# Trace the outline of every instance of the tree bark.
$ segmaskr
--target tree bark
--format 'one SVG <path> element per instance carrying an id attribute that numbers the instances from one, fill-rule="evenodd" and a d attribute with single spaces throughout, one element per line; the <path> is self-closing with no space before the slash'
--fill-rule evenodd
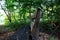
<path id="1" fill-rule="evenodd" d="M 40 19 L 41 9 L 39 8 L 37 8 L 37 10 L 36 14 L 34 18 L 34 21 L 31 27 L 31 32 L 32 40 L 39 40 L 39 23 Z"/>

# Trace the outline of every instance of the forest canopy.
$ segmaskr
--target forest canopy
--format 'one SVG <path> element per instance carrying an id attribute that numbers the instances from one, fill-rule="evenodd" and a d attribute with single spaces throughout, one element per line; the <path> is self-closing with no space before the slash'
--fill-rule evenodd
<path id="1" fill-rule="evenodd" d="M 5 15 L 3 20 L 5 21 L 1 21 L 5 23 L 3 24 L 8 26 L 7 27 L 10 29 L 11 28 L 12 29 L 13 27 L 14 30 L 21 26 L 22 25 L 30 25 L 30 20 L 32 16 L 35 12 L 37 7 L 40 7 L 42 11 L 41 17 L 40 20 L 40 25 L 41 27 L 40 28 L 53 30 L 51 29 L 56 28 L 52 26 L 51 22 L 52 23 L 55 23 L 53 25 L 56 24 L 54 25 L 59 25 L 60 23 L 60 0 L 3 0 L 4 2 L 3 6 L 1 2 L 0 5 L 1 10 L 3 10 L 4 16 Z M 0 16 L 0 17 L 3 16 L 1 13 Z M 1 19 L 0 18 L 0 20 L 1 20 Z M 46 25 L 45 26 L 45 24 L 46 24 Z M 46 26 L 48 27 L 45 27 Z"/>

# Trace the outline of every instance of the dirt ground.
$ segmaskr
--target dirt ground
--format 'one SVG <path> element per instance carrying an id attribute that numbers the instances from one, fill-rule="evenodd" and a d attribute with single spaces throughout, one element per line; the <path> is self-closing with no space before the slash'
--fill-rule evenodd
<path id="1" fill-rule="evenodd" d="M 15 32 L 11 31 L 10 32 L 0 33 L 0 40 L 6 40 L 8 36 L 14 35 L 12 34 Z M 40 32 L 39 35 L 39 39 L 42 40 L 49 40 L 50 35 L 49 35 L 46 33 Z M 56 38 L 55 36 L 55 40 L 58 40 L 57 36 Z"/>

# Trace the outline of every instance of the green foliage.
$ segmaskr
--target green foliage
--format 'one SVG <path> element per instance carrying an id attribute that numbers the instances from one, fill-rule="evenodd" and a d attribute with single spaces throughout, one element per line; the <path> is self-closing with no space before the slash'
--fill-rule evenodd
<path id="1" fill-rule="evenodd" d="M 50 40 L 54 40 L 54 39 L 53 35 L 50 39 Z"/>
<path id="2" fill-rule="evenodd" d="M 51 21 L 43 21 L 45 22 L 40 22 L 39 28 L 42 30 L 47 31 L 53 32 L 51 31 L 55 28 L 54 27 L 50 22 Z"/>
<path id="3" fill-rule="evenodd" d="M 56 21 L 59 25 L 60 23 L 60 6 L 59 2 L 60 4 L 59 0 L 5 0 L 6 2 L 5 3 L 4 10 L 6 11 L 7 10 L 8 11 L 8 15 L 7 18 L 11 18 L 11 22 L 12 21 L 10 24 L 8 20 L 10 19 L 6 19 L 5 22 L 5 24 L 9 26 L 6 27 L 10 27 L 9 28 L 14 30 L 18 28 L 22 25 L 29 25 L 30 23 L 30 16 L 31 18 L 30 13 L 33 14 L 34 14 L 35 11 L 37 7 L 41 7 L 42 9 L 42 13 L 41 17 L 42 21 L 40 23 L 40 29 L 48 30 L 52 31 L 54 28 L 50 22 L 52 20 Z"/>

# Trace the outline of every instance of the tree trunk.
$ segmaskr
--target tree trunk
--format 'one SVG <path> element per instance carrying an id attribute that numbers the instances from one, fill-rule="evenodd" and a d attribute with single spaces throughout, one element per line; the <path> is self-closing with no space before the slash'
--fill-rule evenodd
<path id="1" fill-rule="evenodd" d="M 37 11 L 35 16 L 34 19 L 33 23 L 31 27 L 31 32 L 32 40 L 39 40 L 39 24 L 41 11 L 40 8 L 37 8 Z"/>

